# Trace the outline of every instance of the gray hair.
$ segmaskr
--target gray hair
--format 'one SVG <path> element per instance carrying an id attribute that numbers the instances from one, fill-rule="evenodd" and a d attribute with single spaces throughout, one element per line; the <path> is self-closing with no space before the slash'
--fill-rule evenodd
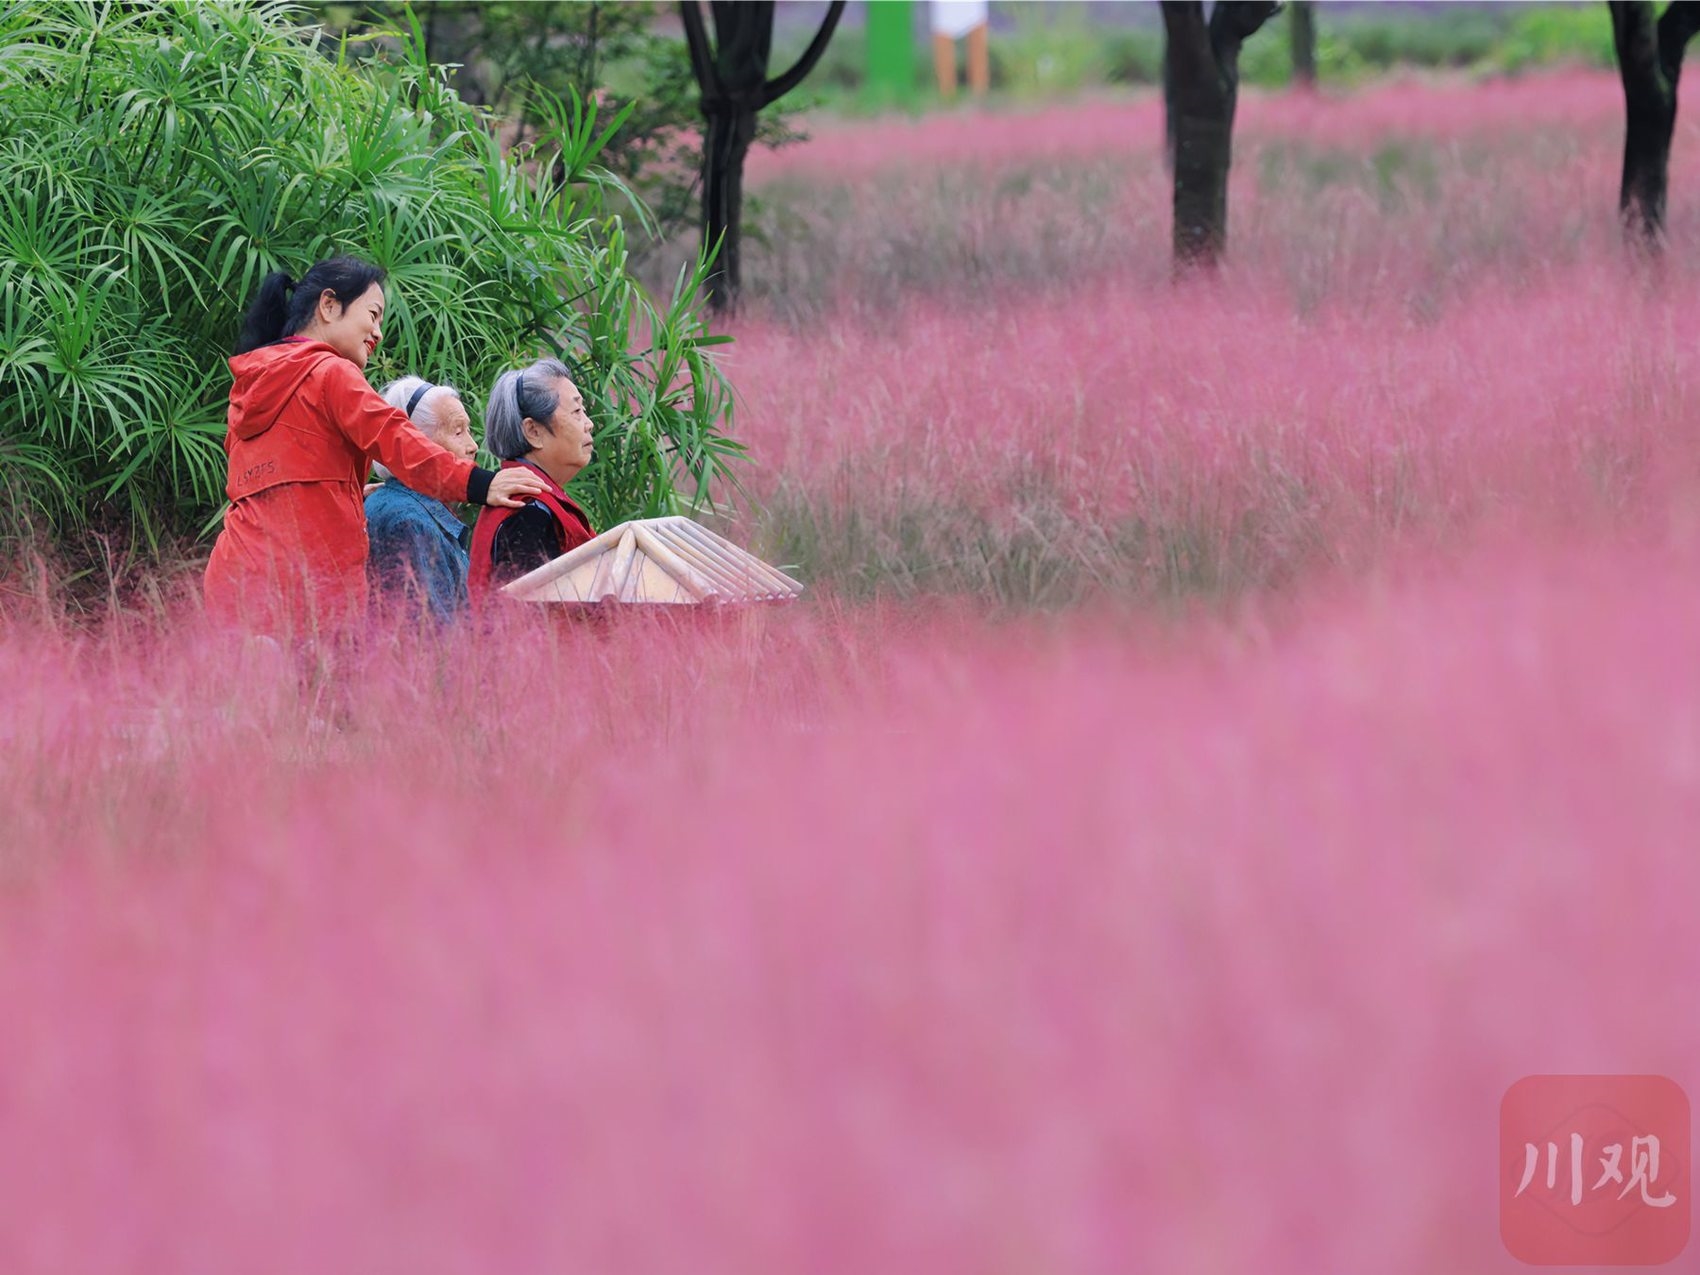
<path id="1" fill-rule="evenodd" d="M 430 437 L 441 427 L 441 408 L 444 403 L 443 390 L 459 402 L 461 393 L 452 385 L 431 383 L 416 375 L 408 375 L 388 383 L 379 392 L 386 403 L 397 410 L 406 412 L 408 404 L 422 386 L 432 385 L 415 405 L 409 419 Z M 393 476 L 384 465 L 374 462 L 373 467 L 374 476 L 382 482 Z"/>
<path id="2" fill-rule="evenodd" d="M 560 403 L 559 380 L 572 380 L 570 370 L 558 358 L 541 358 L 529 366 L 501 373 L 492 387 L 485 410 L 486 445 L 493 454 L 504 460 L 517 460 L 529 453 L 533 448 L 523 431 L 523 420 L 529 418 L 545 424 L 552 419 Z"/>

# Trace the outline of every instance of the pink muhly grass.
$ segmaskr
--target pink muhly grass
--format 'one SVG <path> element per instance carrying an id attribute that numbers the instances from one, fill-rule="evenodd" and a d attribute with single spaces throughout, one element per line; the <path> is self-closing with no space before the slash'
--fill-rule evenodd
<path id="1" fill-rule="evenodd" d="M 1659 1072 L 1696 1086 L 1692 832 L 1700 807 L 1694 306 L 1681 251 L 1662 290 L 1623 270 L 1600 189 L 1612 117 L 1597 75 L 1460 91 L 1399 86 L 1345 104 L 1247 97 L 1231 270 L 1214 289 L 1169 289 L 1161 228 L 1108 233 L 1049 289 L 1023 286 L 1059 255 L 1044 242 L 1081 175 L 1062 163 L 952 242 L 949 206 L 927 191 L 852 225 L 836 319 L 813 330 L 773 302 L 752 307 L 728 356 L 762 509 L 734 528 L 810 571 L 812 596 L 786 609 L 586 624 L 521 613 L 442 639 L 392 621 L 356 642 L 273 650 L 200 630 L 190 607 L 160 601 L 79 629 L 60 611 L 46 571 L 6 573 L 0 674 L 0 1271 L 17 1272 L 855 1271 L 1509 1272 L 1494 1223 L 1494 1125 L 1504 1088 L 1530 1072 Z M 888 246 L 905 238 L 981 263 L 970 288 L 945 287 Z M 1370 153 L 1398 129 L 1428 130 L 1428 152 L 1382 188 Z M 1300 123 L 1356 158 L 1270 160 Z M 1157 211 L 1161 179 L 1142 174 L 1102 198 Z M 1232 599 L 1231 620 L 1116 604 Z M 987 610 L 1086 601 L 1086 611 L 994 624 Z M 1551 148 L 1528 120 L 1542 110 L 1583 138 Z M 969 171 L 947 195 L 969 201 L 1010 175 Z M 1678 248 L 1700 224 L 1672 202 Z"/>
<path id="2" fill-rule="evenodd" d="M 1530 1071 L 1658 1071 L 1695 1083 L 1691 832 L 1700 813 L 1700 617 L 1692 546 L 1647 540 L 1556 557 L 1514 548 L 1355 596 L 1320 594 L 1260 639 L 1205 626 L 1181 648 L 1088 621 L 1060 630 L 972 629 L 948 619 L 878 627 L 804 607 L 707 634 L 634 626 L 609 639 L 524 625 L 458 648 L 374 644 L 344 667 L 354 687 L 329 731 L 295 710 L 293 673 L 268 682 L 188 637 L 122 658 L 9 635 L 5 827 L 25 830 L 1 889 L 0 1266 L 11 1272 L 618 1269 L 664 1271 L 1246 1271 L 1512 1269 L 1495 1234 L 1492 1149 L 1499 1094 Z M 140 689 L 179 723 L 159 749 L 123 744 Z M 604 716 L 631 698 L 629 734 Z M 765 685 L 737 678 L 754 656 Z"/>
<path id="3" fill-rule="evenodd" d="M 1619 242 L 1616 202 L 1622 150 L 1622 99 L 1614 78 L 1589 71 L 1476 83 L 1399 82 L 1344 94 L 1246 94 L 1239 113 L 1230 201 L 1231 270 L 1305 310 L 1334 300 L 1378 304 L 1397 294 L 1420 317 L 1468 290 L 1549 281 L 1555 272 L 1612 254 Z M 900 312 L 917 291 L 974 306 L 1013 295 L 1062 294 L 1113 278 L 1134 294 L 1161 290 L 1170 272 L 1170 187 L 1160 159 L 1161 115 L 1154 96 L 1125 102 L 1055 107 L 1027 114 L 968 113 L 905 120 L 823 123 L 811 143 L 752 158 L 750 177 L 760 235 L 749 245 L 746 272 L 753 296 L 776 316 L 812 326 L 828 315 Z M 1669 271 L 1691 284 L 1693 245 L 1700 240 L 1700 201 L 1683 197 L 1683 175 L 1700 167 L 1700 120 L 1684 114 L 1673 146 Z"/>
<path id="4" fill-rule="evenodd" d="M 783 176 L 803 176 L 832 183 L 857 181 L 898 168 L 927 170 L 963 163 L 995 170 L 1057 160 L 1097 159 L 1112 153 L 1132 153 L 1143 161 L 1157 160 L 1163 132 L 1161 99 L 1153 89 L 1118 98 L 1019 110 L 977 110 L 869 120 L 810 120 L 808 144 L 751 152 L 746 171 L 756 185 Z M 1236 120 L 1236 139 L 1301 138 L 1323 145 L 1360 149 L 1382 145 L 1391 135 L 1452 143 L 1478 138 L 1569 132 L 1621 132 L 1622 90 L 1615 76 L 1599 71 L 1564 70 L 1523 76 L 1480 79 L 1417 77 L 1390 80 L 1353 91 L 1324 91 L 1311 94 L 1242 89 Z M 1684 135 L 1692 137 L 1695 126 L 1685 120 Z"/>
<path id="5" fill-rule="evenodd" d="M 1697 459 L 1687 425 L 1699 409 L 1700 362 L 1684 334 L 1700 323 L 1692 293 L 1650 290 L 1603 262 L 1513 296 L 1477 291 L 1426 324 L 1405 318 L 1401 297 L 1297 316 L 1255 286 L 1132 294 L 1117 283 L 1079 289 L 1070 299 L 963 308 L 920 299 L 884 326 L 843 324 L 827 339 L 756 319 L 743 322 L 729 362 L 742 399 L 739 433 L 761 464 L 751 488 L 770 503 L 766 539 L 776 557 L 804 556 L 816 572 L 843 585 L 864 578 L 903 586 L 934 562 L 931 589 L 1001 590 L 962 558 L 1024 532 L 1074 564 L 1074 574 L 1144 596 L 1187 588 L 1166 576 L 1165 552 L 1184 542 L 1215 567 L 1202 587 L 1231 590 L 1283 581 L 1304 567 L 1371 564 L 1401 540 L 1453 543 L 1486 525 L 1636 520 L 1694 486 Z"/>
<path id="6" fill-rule="evenodd" d="M 727 363 L 741 396 L 740 434 L 761 466 L 750 485 L 767 507 L 754 534 L 770 553 L 847 592 L 962 593 L 1016 606 L 1063 605 L 1105 594 L 1142 599 L 1229 594 L 1280 584 L 1316 568 L 1365 566 L 1399 543 L 1459 544 L 1484 526 L 1633 520 L 1685 499 L 1696 472 L 1685 424 L 1694 412 L 1692 245 L 1700 241 L 1700 201 L 1672 198 L 1671 248 L 1653 279 L 1624 256 L 1614 207 L 1621 132 L 1609 78 L 1579 73 L 1475 87 L 1396 84 L 1341 98 L 1252 98 L 1236 155 L 1229 268 L 1212 286 L 1171 286 L 1166 181 L 1159 166 L 1099 125 L 1141 104 L 1057 108 L 1034 119 L 978 114 L 837 126 L 807 152 L 827 156 L 826 169 L 771 170 L 756 183 L 783 213 L 750 269 L 771 287 L 736 324 Z M 851 146 L 884 156 L 878 172 L 859 173 Z M 1024 137 L 1080 141 L 1060 157 Z M 1684 117 L 1678 165 L 1700 126 Z"/>

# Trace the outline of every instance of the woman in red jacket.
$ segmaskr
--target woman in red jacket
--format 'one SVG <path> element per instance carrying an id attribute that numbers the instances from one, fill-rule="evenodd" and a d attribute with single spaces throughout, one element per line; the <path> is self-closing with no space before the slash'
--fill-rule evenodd
<path id="1" fill-rule="evenodd" d="M 595 537 L 588 515 L 564 490 L 565 485 L 592 460 L 592 426 L 579 391 L 562 362 L 547 357 L 523 369 L 506 372 L 496 380 L 486 405 L 485 446 L 504 461 L 501 475 L 530 472 L 545 481 L 545 489 L 525 501 L 522 508 L 483 509 L 478 518 L 471 543 L 468 582 L 469 597 L 474 608 L 483 604 L 492 590 Z"/>
<path id="2" fill-rule="evenodd" d="M 229 365 L 235 379 L 230 396 L 227 439 L 229 508 L 204 577 L 207 608 L 214 619 L 282 636 L 358 623 L 365 615 L 367 541 L 362 486 L 373 460 L 381 461 L 408 486 L 438 499 L 513 508 L 546 486 L 532 471 L 491 473 L 434 445 L 371 388 L 361 372 L 380 339 L 385 300 L 382 269 L 353 257 L 319 261 L 296 283 L 278 271 L 263 281 Z"/>

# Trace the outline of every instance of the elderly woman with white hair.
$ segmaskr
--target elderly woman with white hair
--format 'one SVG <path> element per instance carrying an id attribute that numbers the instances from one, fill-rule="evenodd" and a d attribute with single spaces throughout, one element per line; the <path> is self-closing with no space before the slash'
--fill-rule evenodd
<path id="1" fill-rule="evenodd" d="M 374 596 L 406 599 L 439 622 L 447 624 L 466 609 L 469 529 L 445 503 L 405 486 L 395 476 L 386 474 L 383 482 L 364 499 L 369 545 L 368 569 Z M 415 375 L 388 383 L 380 393 L 386 403 L 402 411 L 423 435 L 458 458 L 471 460 L 478 452 L 468 413 L 455 387 L 433 384 Z"/>

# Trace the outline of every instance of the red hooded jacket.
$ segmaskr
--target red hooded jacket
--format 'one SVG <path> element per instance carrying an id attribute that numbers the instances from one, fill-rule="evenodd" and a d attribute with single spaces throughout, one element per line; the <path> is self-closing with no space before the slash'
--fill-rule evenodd
<path id="1" fill-rule="evenodd" d="M 370 387 L 358 367 L 326 343 L 291 337 L 228 360 L 233 376 L 226 443 L 230 506 L 206 570 L 204 586 L 208 612 L 220 621 L 269 632 L 297 634 L 358 621 L 365 611 L 367 540 L 362 493 L 372 460 L 380 460 L 408 487 L 446 502 L 484 499 L 491 475 L 432 443 Z"/>

